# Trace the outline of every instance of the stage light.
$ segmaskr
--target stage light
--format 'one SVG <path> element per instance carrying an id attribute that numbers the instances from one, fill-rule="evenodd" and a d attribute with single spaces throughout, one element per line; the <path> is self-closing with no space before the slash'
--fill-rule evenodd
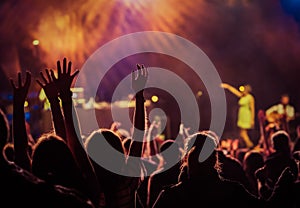
<path id="1" fill-rule="evenodd" d="M 32 43 L 32 44 L 36 46 L 39 45 L 39 40 L 35 39 L 37 40 L 33 40 Z"/>
<path id="2" fill-rule="evenodd" d="M 82 87 L 73 87 L 75 88 L 71 88 L 71 90 L 73 93 L 77 93 L 84 92 L 84 88 Z"/>
<path id="3" fill-rule="evenodd" d="M 158 102 L 159 99 L 158 96 L 154 95 L 151 97 L 152 102 L 154 103 Z"/>
<path id="4" fill-rule="evenodd" d="M 239 89 L 242 93 L 245 89 L 245 87 L 244 86 L 240 86 Z"/>
<path id="5" fill-rule="evenodd" d="M 201 97 L 203 93 L 203 92 L 199 90 L 197 93 L 197 97 Z"/>
<path id="6" fill-rule="evenodd" d="M 24 105 L 25 108 L 28 107 L 29 104 L 27 100 L 26 102 L 25 100 Z"/>

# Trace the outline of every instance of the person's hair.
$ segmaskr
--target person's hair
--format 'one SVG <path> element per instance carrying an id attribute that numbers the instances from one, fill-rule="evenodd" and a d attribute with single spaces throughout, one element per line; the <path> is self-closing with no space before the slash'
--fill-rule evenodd
<path id="1" fill-rule="evenodd" d="M 121 139 L 118 134 L 111 130 L 106 128 L 102 128 L 92 132 L 87 138 L 85 143 L 85 147 L 93 165 L 98 176 L 102 178 L 104 173 L 106 176 L 111 174 L 110 171 L 102 167 L 102 162 L 112 164 L 116 170 L 121 170 L 126 160 L 126 152 Z"/>
<path id="2" fill-rule="evenodd" d="M 189 157 L 197 157 L 197 161 L 199 164 L 214 163 L 213 167 L 219 174 L 221 171 L 221 164 L 218 159 L 217 149 L 218 145 L 218 138 L 215 137 L 216 134 L 214 134 L 210 131 L 199 131 L 189 136 L 186 140 L 186 141 L 184 149 L 184 153 L 185 157 L 183 158 L 182 163 L 181 170 L 185 170 L 186 165 L 188 167 L 190 162 L 194 162 L 196 160 L 189 161 Z M 192 155 L 190 154 L 192 151 Z M 207 149 L 202 149 L 205 148 Z M 211 155 L 206 155 L 209 154 Z"/>
<path id="3" fill-rule="evenodd" d="M 3 155 L 6 160 L 12 162 L 14 161 L 14 144 L 10 142 L 9 142 L 7 143 L 6 143 L 3 149 Z"/>
<path id="4" fill-rule="evenodd" d="M 110 129 L 102 128 L 92 132 L 86 139 L 85 145 L 87 149 L 91 148 L 91 144 L 92 145 L 96 144 L 97 140 L 101 139 L 105 139 L 106 142 L 112 147 L 116 150 L 123 154 L 125 153 L 124 148 L 122 142 L 122 140 L 118 134 Z M 102 142 L 104 141 L 99 141 Z"/>
<path id="5" fill-rule="evenodd" d="M 68 147 L 65 141 L 60 137 L 52 133 L 47 133 L 49 134 L 44 134 L 38 138 L 37 143 L 33 146 L 32 159 L 32 171 L 34 175 L 51 183 L 63 185 L 69 187 L 73 187 L 77 183 L 79 183 L 79 170 L 71 151 Z M 77 180 L 76 182 L 73 180 Z"/>
<path id="6" fill-rule="evenodd" d="M 281 94 L 280 98 L 286 97 L 289 98 L 290 97 L 289 94 L 285 93 Z"/>
<path id="7" fill-rule="evenodd" d="M 192 147 L 199 147 L 200 149 L 201 150 L 206 142 L 209 141 L 209 144 L 212 145 L 211 148 L 216 148 L 218 145 L 218 138 L 215 137 L 213 133 L 210 132 L 212 131 L 199 131 L 189 136 L 186 140 L 184 150 L 186 154 Z"/>
<path id="8" fill-rule="evenodd" d="M 260 168 L 263 167 L 264 163 L 264 159 L 262 153 L 261 153 L 256 150 L 253 150 L 246 152 L 243 159 L 242 163 L 243 165 L 243 169 L 246 171 L 250 171 L 253 175 L 255 171 Z"/>
<path id="9" fill-rule="evenodd" d="M 276 151 L 282 151 L 280 152 L 290 153 L 291 149 L 290 144 L 290 138 L 289 134 L 285 131 L 283 130 L 279 130 L 271 135 L 271 140 L 273 147 Z"/>
<path id="10" fill-rule="evenodd" d="M 0 147 L 2 152 L 3 148 L 8 141 L 9 139 L 10 133 L 10 129 L 8 120 L 4 112 L 0 109 Z"/>

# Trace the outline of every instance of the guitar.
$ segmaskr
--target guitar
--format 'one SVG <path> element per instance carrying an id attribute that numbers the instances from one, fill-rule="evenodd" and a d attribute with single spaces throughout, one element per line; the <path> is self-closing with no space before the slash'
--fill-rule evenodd
<path id="1" fill-rule="evenodd" d="M 284 114 L 280 114 L 276 112 L 273 112 L 268 115 L 266 115 L 266 119 L 270 125 L 274 126 L 277 129 L 281 129 L 287 131 L 285 132 L 289 132 L 289 128 L 287 118 L 288 117 Z"/>

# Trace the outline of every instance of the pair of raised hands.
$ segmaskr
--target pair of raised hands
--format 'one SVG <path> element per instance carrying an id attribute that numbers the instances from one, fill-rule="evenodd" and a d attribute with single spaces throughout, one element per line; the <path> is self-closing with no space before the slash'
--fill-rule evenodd
<path id="1" fill-rule="evenodd" d="M 46 68 L 44 72 L 40 72 L 41 80 L 36 80 L 39 85 L 43 88 L 46 94 L 48 99 L 55 99 L 59 97 L 63 98 L 71 94 L 70 88 L 73 81 L 76 76 L 79 72 L 79 70 L 75 70 L 71 75 L 72 62 L 69 61 L 67 66 L 67 61 L 64 57 L 62 68 L 60 61 L 57 61 L 57 78 L 55 75 L 53 69 L 50 70 Z M 31 72 L 26 71 L 26 75 L 24 85 L 22 82 L 22 76 L 20 71 L 18 74 L 18 83 L 17 86 L 11 78 L 10 80 L 11 84 L 13 88 L 14 97 L 14 101 L 23 104 L 25 100 L 30 86 L 31 80 Z"/>

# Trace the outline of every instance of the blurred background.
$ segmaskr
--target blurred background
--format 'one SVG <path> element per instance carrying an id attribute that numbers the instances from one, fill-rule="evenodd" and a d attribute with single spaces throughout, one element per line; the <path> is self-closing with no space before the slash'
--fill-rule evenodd
<path id="1" fill-rule="evenodd" d="M 9 83 L 9 77 L 16 78 L 16 72 L 30 70 L 36 79 L 43 68 L 56 68 L 56 61 L 66 57 L 73 62 L 73 67 L 80 69 L 90 55 L 107 42 L 123 35 L 141 31 L 153 30 L 174 33 L 187 39 L 195 44 L 204 51 L 214 64 L 221 77 L 222 81 L 237 87 L 249 83 L 252 87 L 256 102 L 256 110 L 265 109 L 278 102 L 281 94 L 288 93 L 297 113 L 300 108 L 300 92 L 299 88 L 300 76 L 300 0 L 192 0 L 188 1 L 176 0 L 55 0 L 48 1 L 29 0 L 1 0 L 0 5 L 0 103 L 2 108 L 11 114 L 12 89 Z M 157 54 L 138 54 L 126 58 L 115 64 L 108 72 L 102 81 L 101 90 L 96 98 L 96 102 L 110 102 L 113 91 L 119 82 L 135 68 L 135 63 L 142 63 L 148 66 L 162 67 L 172 71 L 177 74 L 188 83 L 198 101 L 201 118 L 200 128 L 209 128 L 210 112 L 210 104 L 206 90 L 201 81 L 194 76 L 192 71 L 185 63 L 168 56 Z M 40 87 L 33 81 L 26 105 L 27 112 L 26 117 L 36 135 L 42 130 L 49 127 L 40 127 L 48 120 L 41 120 L 39 113 L 44 107 L 43 100 Z M 151 89 L 148 96 L 151 107 L 160 107 L 166 111 L 166 115 L 172 117 L 172 123 L 168 123 L 166 131 L 167 137 L 173 137 L 178 130 L 179 116 L 174 116 L 179 107 L 170 103 L 170 96 L 159 90 Z M 227 105 L 227 120 L 224 131 L 224 137 L 236 137 L 237 133 L 236 121 L 237 113 L 237 98 L 226 91 Z M 85 104 L 90 100 L 91 96 L 87 87 L 90 80 L 83 84 L 83 90 L 77 89 L 76 94 Z M 251 134 L 253 138 L 258 138 L 258 121 L 256 127 Z M 109 115 L 103 125 L 109 126 L 111 122 Z"/>

